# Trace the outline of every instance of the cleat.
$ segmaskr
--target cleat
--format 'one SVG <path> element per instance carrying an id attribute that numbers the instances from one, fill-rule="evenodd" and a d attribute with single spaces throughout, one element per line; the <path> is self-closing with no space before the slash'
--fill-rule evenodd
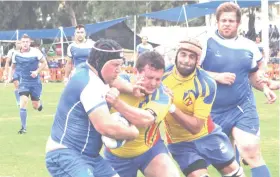
<path id="1" fill-rule="evenodd" d="M 41 104 L 37 110 L 40 111 L 38 112 L 42 111 L 43 107 Z"/>
<path id="2" fill-rule="evenodd" d="M 21 128 L 18 132 L 18 134 L 23 134 L 27 133 L 27 130 L 23 128 Z"/>

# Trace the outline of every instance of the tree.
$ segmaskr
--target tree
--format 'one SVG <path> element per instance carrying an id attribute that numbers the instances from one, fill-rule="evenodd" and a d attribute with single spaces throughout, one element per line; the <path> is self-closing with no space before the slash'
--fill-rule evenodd
<path id="1" fill-rule="evenodd" d="M 15 23 L 16 18 L 19 16 L 19 11 L 22 6 L 22 2 L 15 2 L 5 1 L 0 1 L 0 20 L 1 18 L 0 28 L 3 30 L 7 30 L 16 29 L 17 27 L 17 23 Z"/>
<path id="2" fill-rule="evenodd" d="M 0 17 L 2 20 L 0 26 L 2 30 L 28 29 L 45 28 L 56 28 L 60 26 L 68 27 L 69 26 L 75 26 L 78 24 L 94 23 L 102 21 L 110 20 L 122 17 L 131 16 L 148 12 L 157 11 L 174 7 L 180 6 L 187 3 L 196 3 L 196 1 L 124 1 L 67 1 L 24 1 L 16 2 L 0 1 Z M 165 26 L 174 25 L 177 23 L 152 19 L 150 24 L 155 25 L 161 25 Z M 139 17 L 137 20 L 137 30 L 139 31 L 146 23 L 146 19 Z M 126 22 L 130 28 L 133 28 L 133 18 L 129 18 Z M 201 23 L 201 19 L 190 22 L 190 25 L 197 24 L 197 22 Z M 128 7 L 130 8 L 123 8 Z"/>

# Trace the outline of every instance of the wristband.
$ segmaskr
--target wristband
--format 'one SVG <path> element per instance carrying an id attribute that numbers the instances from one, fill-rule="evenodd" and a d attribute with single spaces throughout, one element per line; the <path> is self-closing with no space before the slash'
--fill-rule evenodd
<path id="1" fill-rule="evenodd" d="M 153 116 L 154 117 L 154 121 L 156 121 L 157 117 L 157 114 L 152 110 L 148 108 L 146 109 L 144 109 L 150 112 Z"/>
<path id="2" fill-rule="evenodd" d="M 169 113 L 174 113 L 176 110 L 176 106 L 173 104 L 172 104 L 169 109 Z"/>

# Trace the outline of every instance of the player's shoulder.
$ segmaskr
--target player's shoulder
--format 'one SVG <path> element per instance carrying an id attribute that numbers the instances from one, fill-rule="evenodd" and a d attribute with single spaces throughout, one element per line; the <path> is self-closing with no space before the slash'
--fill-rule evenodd
<path id="1" fill-rule="evenodd" d="M 11 57 L 23 56 L 24 54 L 25 53 L 21 53 L 20 50 L 14 50 L 10 53 Z"/>
<path id="2" fill-rule="evenodd" d="M 87 44 L 92 46 L 92 45 L 96 44 L 94 43 L 96 42 L 91 39 L 87 39 L 86 42 Z"/>
<path id="3" fill-rule="evenodd" d="M 238 41 L 237 45 L 238 45 L 240 49 L 243 49 L 250 52 L 254 53 L 259 52 L 259 49 L 257 44 L 253 41 L 249 39 L 242 36 L 240 36 L 238 37 Z"/>
<path id="4" fill-rule="evenodd" d="M 153 49 L 153 47 L 150 43 L 146 44 L 148 45 L 148 48 Z"/>
<path id="5" fill-rule="evenodd" d="M 171 99 L 169 95 L 166 91 L 166 89 L 164 85 L 162 83 L 159 87 L 159 88 L 156 89 L 151 96 L 151 101 L 154 101 L 161 104 L 169 104 L 171 101 Z"/>
<path id="6" fill-rule="evenodd" d="M 30 47 L 30 51 L 28 52 L 33 53 L 41 53 L 40 49 L 34 47 Z"/>
<path id="7" fill-rule="evenodd" d="M 217 36 L 217 30 L 210 30 L 204 35 L 206 36 L 202 37 L 204 38 L 199 41 L 203 44 L 208 42 L 207 41 L 211 39 L 215 39 Z"/>
<path id="8" fill-rule="evenodd" d="M 11 56 L 12 55 L 20 53 L 19 52 L 19 51 L 14 49 L 10 49 L 8 52 L 7 56 Z"/>
<path id="9" fill-rule="evenodd" d="M 200 68 L 197 68 L 196 70 L 196 74 L 197 80 L 201 86 L 202 88 L 203 89 L 207 87 L 208 87 L 210 92 L 215 92 L 217 86 L 215 80 L 204 70 Z"/>
<path id="10" fill-rule="evenodd" d="M 17 51 L 13 48 L 9 50 L 8 53 L 9 54 L 10 53 L 14 53 L 12 52 Z"/>
<path id="11" fill-rule="evenodd" d="M 172 65 L 167 65 L 169 66 L 165 67 L 165 72 L 162 78 L 163 81 L 169 76 L 171 75 L 175 65 L 174 64 L 170 64 Z"/>
<path id="12" fill-rule="evenodd" d="M 77 67 L 73 75 L 70 80 L 76 81 L 73 83 L 76 84 L 78 86 L 85 87 L 87 85 L 93 85 L 96 90 L 98 90 L 100 85 L 104 85 L 104 84 L 100 78 L 92 71 L 86 63 L 82 63 L 84 64 L 80 64 L 79 67 Z"/>
<path id="13" fill-rule="evenodd" d="M 68 49 L 72 49 L 71 48 L 76 46 L 76 43 L 74 41 L 68 45 Z"/>
<path id="14" fill-rule="evenodd" d="M 128 82 L 132 82 L 134 79 L 134 75 L 126 73 L 121 73 L 119 76 L 120 78 Z"/>
<path id="15" fill-rule="evenodd" d="M 246 45 L 251 47 L 252 46 L 257 47 L 257 44 L 253 41 L 249 39 L 242 36 L 238 36 L 238 39 L 239 43 L 242 43 Z"/>

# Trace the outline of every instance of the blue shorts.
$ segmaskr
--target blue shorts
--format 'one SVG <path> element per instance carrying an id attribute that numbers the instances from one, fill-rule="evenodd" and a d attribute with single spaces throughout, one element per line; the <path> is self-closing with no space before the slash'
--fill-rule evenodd
<path id="1" fill-rule="evenodd" d="M 198 169 L 207 168 L 207 166 L 211 164 L 218 169 L 224 168 L 230 164 L 235 160 L 235 155 L 230 141 L 228 137 L 224 134 L 219 126 L 215 125 L 215 130 L 208 135 L 199 139 L 189 142 L 181 142 L 168 145 L 168 148 L 174 159 L 179 165 L 182 172 L 186 172 L 190 173 Z M 205 163 L 204 167 L 198 168 L 194 167 L 192 168 L 197 168 L 191 171 L 190 166 L 199 160 L 203 160 Z"/>
<path id="2" fill-rule="evenodd" d="M 121 177 L 136 177 L 137 175 L 138 170 L 140 170 L 144 175 L 144 171 L 150 162 L 159 154 L 164 153 L 168 154 L 168 151 L 163 141 L 164 140 L 159 140 L 155 145 L 146 152 L 136 157 L 130 158 L 121 158 L 114 155 L 106 149 L 104 153 L 105 157 L 104 157 L 111 165 Z"/>
<path id="3" fill-rule="evenodd" d="M 19 95 L 22 95 L 22 93 L 29 93 L 31 96 L 31 100 L 36 101 L 40 100 L 40 98 L 42 91 L 42 84 L 40 83 L 32 84 L 24 83 L 20 83 L 19 86 L 19 90 L 18 88 Z M 27 96 L 29 96 L 28 94 Z"/>
<path id="4" fill-rule="evenodd" d="M 12 82 L 17 81 L 21 80 L 20 79 L 20 74 L 18 72 L 14 72 L 13 75 L 13 77 Z"/>
<path id="5" fill-rule="evenodd" d="M 211 116 L 214 122 L 222 127 L 223 132 L 230 136 L 232 131 L 233 127 L 236 127 L 244 131 L 255 135 L 259 135 L 259 117 L 256 108 L 255 100 L 251 97 L 246 100 L 246 101 L 239 105 L 237 107 L 225 112 L 221 113 L 211 113 Z"/>
<path id="6" fill-rule="evenodd" d="M 100 155 L 96 157 L 90 157 L 85 155 L 81 155 L 81 153 L 74 150 L 68 149 L 64 148 L 66 149 L 60 149 L 48 152 L 46 155 L 46 166 L 51 176 L 56 177 L 111 177 L 115 175 L 116 175 L 116 173 L 109 164 L 109 163 L 104 160 Z"/>

